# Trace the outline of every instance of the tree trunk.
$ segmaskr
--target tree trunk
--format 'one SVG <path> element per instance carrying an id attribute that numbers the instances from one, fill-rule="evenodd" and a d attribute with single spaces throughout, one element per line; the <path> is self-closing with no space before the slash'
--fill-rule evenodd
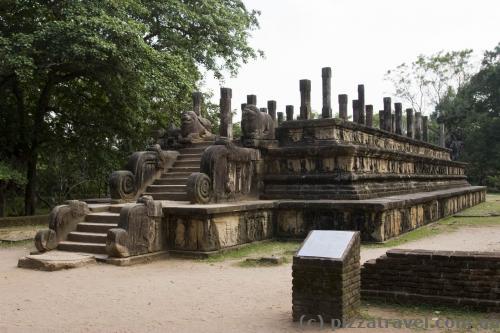
<path id="1" fill-rule="evenodd" d="M 25 215 L 34 215 L 36 211 L 36 187 L 37 175 L 36 171 L 37 165 L 37 150 L 35 147 L 31 152 L 30 157 L 28 161 L 27 168 L 27 183 L 25 189 Z"/>
<path id="2" fill-rule="evenodd" d="M 0 218 L 3 217 L 5 217 L 6 207 L 6 197 L 7 187 L 5 183 L 0 181 Z"/>

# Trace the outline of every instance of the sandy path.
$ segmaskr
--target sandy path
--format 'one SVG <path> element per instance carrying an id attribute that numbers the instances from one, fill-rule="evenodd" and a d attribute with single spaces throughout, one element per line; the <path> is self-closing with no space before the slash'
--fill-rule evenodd
<path id="1" fill-rule="evenodd" d="M 9 332 L 301 332 L 308 331 L 291 322 L 291 265 L 274 267 L 242 268 L 228 262 L 211 264 L 195 261 L 170 259 L 132 267 L 120 267 L 98 264 L 72 270 L 53 272 L 41 272 L 16 268 L 17 259 L 28 252 L 26 248 L 0 249 L 0 333 Z M 483 250 L 500 249 L 500 226 L 490 227 L 465 227 L 456 232 L 448 233 L 406 244 L 401 247 L 456 250 Z M 362 260 L 376 257 L 387 250 L 378 248 L 362 250 Z M 361 332 L 374 330 L 349 329 L 345 332 Z"/>

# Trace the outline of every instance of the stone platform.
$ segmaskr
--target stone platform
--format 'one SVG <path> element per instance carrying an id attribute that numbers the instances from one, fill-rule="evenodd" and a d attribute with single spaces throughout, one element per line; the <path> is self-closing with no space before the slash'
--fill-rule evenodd
<path id="1" fill-rule="evenodd" d="M 312 230 L 353 230 L 360 231 L 362 242 L 383 242 L 389 239 L 477 204 L 485 200 L 485 187 L 467 187 L 363 200 L 262 200 L 202 205 L 167 201 L 163 201 L 163 221 L 166 222 L 168 238 L 167 243 L 168 250 L 186 255 L 190 253 L 197 255 L 205 253 L 213 253 L 252 242 L 275 238 L 282 239 L 302 239 Z"/>

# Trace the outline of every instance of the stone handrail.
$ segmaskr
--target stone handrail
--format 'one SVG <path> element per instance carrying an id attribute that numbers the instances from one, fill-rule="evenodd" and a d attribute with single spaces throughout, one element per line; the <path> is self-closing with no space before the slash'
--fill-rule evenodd
<path id="1" fill-rule="evenodd" d="M 111 198 L 117 200 L 129 201 L 136 200 L 142 193 L 146 187 L 164 171 L 171 167 L 179 154 L 177 151 L 163 151 L 158 144 L 147 148 L 148 150 L 133 153 L 129 158 L 124 170 L 115 171 L 110 175 L 109 182 Z"/>

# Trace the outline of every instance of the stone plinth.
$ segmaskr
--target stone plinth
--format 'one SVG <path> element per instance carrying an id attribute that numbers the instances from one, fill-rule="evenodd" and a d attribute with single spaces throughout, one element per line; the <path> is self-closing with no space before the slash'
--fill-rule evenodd
<path id="1" fill-rule="evenodd" d="M 294 256 L 292 270 L 293 279 L 292 296 L 293 310 L 293 321 L 302 321 L 312 319 L 323 321 L 328 325 L 332 320 L 347 321 L 355 315 L 360 303 L 360 238 L 358 232 L 346 231 L 337 231 L 315 230 L 310 232 L 296 256 Z"/>

